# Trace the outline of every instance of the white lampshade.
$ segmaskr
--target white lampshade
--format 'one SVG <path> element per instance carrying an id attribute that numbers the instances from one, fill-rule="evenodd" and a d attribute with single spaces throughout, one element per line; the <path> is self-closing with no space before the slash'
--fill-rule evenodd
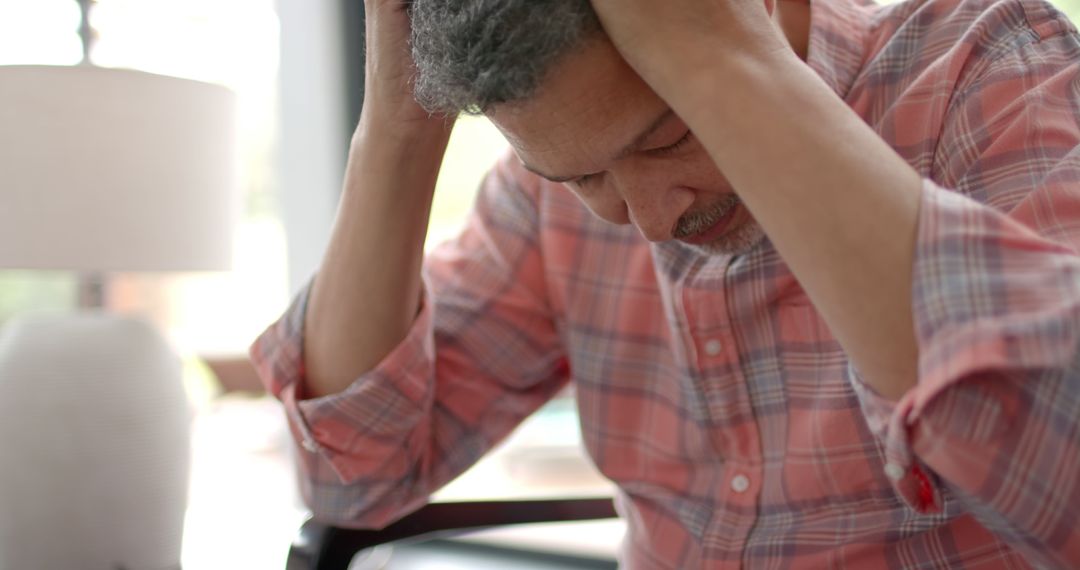
<path id="1" fill-rule="evenodd" d="M 222 86 L 135 71 L 85 66 L 0 66 L 0 268 L 79 270 L 88 272 L 224 270 L 230 267 L 233 223 L 238 209 L 237 166 L 233 93 Z"/>

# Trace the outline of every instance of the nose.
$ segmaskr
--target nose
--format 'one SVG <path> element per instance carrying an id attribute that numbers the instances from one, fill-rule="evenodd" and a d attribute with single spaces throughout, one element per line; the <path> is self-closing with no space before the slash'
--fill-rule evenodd
<path id="1" fill-rule="evenodd" d="M 654 242 L 672 239 L 672 231 L 681 215 L 688 210 L 695 200 L 695 192 L 689 188 L 678 184 L 665 169 L 649 171 L 640 169 L 612 169 L 612 181 L 615 190 L 625 205 L 629 219 L 646 239 Z"/>

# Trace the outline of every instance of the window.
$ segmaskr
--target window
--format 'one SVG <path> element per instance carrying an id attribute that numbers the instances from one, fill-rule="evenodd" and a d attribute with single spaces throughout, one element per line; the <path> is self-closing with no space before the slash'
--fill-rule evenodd
<path id="1" fill-rule="evenodd" d="M 37 64 L 69 65 L 78 63 L 82 58 L 82 45 L 79 35 L 81 17 L 78 5 L 72 0 L 0 0 L 0 65 Z"/>

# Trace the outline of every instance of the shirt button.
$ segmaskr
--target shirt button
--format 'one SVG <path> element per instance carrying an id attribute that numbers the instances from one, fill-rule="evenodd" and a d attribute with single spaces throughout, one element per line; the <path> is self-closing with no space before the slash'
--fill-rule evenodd
<path id="1" fill-rule="evenodd" d="M 904 478 L 905 472 L 904 468 L 897 464 L 893 463 L 885 463 L 884 469 L 886 476 L 893 481 L 898 481 Z"/>
<path id="2" fill-rule="evenodd" d="M 731 481 L 731 489 L 737 493 L 743 493 L 749 488 L 750 484 L 749 479 L 744 475 L 738 475 L 733 477 Z"/>
<path id="3" fill-rule="evenodd" d="M 723 344 L 719 340 L 715 339 L 711 339 L 704 344 L 705 352 L 710 356 L 716 356 L 721 353 L 723 348 Z"/>

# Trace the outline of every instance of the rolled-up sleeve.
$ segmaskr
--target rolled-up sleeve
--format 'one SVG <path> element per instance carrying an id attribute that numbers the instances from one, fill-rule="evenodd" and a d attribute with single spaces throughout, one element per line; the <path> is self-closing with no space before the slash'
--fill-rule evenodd
<path id="1" fill-rule="evenodd" d="M 423 267 L 424 296 L 419 313 L 404 340 L 372 370 L 360 376 L 342 393 L 304 400 L 303 327 L 309 288 L 302 290 L 285 314 L 255 341 L 251 357 L 269 391 L 283 402 L 292 433 L 299 446 L 299 465 L 302 494 L 316 517 L 355 527 L 382 527 L 422 505 L 434 491 L 460 474 L 567 383 L 568 372 L 546 295 L 536 229 L 538 223 L 534 190 L 521 181 L 510 160 L 505 160 L 487 177 L 466 227 L 459 237 L 430 253 Z"/>
<path id="2" fill-rule="evenodd" d="M 958 96 L 946 121 L 938 153 L 939 183 L 924 180 L 913 274 L 913 314 L 919 351 L 918 384 L 895 403 L 875 394 L 851 371 L 870 426 L 884 439 L 888 473 L 901 497 L 921 513 L 940 510 L 943 492 L 954 496 L 987 527 L 1042 567 L 1080 568 L 1080 324 L 1080 110 L 1079 43 L 1070 25 L 1043 26 L 1046 35 L 992 57 L 993 62 Z"/>

